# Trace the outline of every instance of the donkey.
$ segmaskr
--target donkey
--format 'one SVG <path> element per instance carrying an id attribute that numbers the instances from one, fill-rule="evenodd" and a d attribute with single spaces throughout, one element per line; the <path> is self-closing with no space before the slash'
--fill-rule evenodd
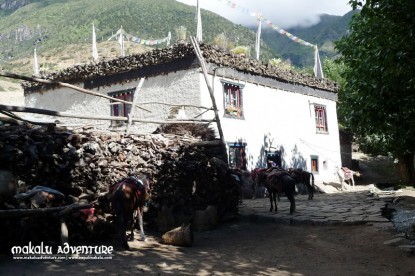
<path id="1" fill-rule="evenodd" d="M 261 186 L 265 186 L 266 181 L 267 179 L 267 175 L 273 171 L 276 170 L 281 170 L 276 167 L 272 167 L 270 168 L 255 168 L 251 173 L 251 177 L 253 181 L 253 192 L 254 190 L 253 198 L 251 199 L 255 199 L 258 192 L 259 187 Z M 279 196 L 278 199 L 279 201 Z"/>
<path id="2" fill-rule="evenodd" d="M 274 204 L 275 206 L 275 211 L 277 211 L 277 205 L 276 200 L 280 201 L 279 194 L 284 193 L 290 201 L 291 205 L 290 210 L 291 215 L 295 210 L 295 201 L 294 197 L 295 191 L 295 180 L 291 178 L 287 171 L 281 169 L 275 168 L 271 168 L 269 169 L 256 169 L 255 174 L 255 187 L 264 186 L 268 191 L 269 196 L 271 205 L 270 211 L 274 211 Z"/>
<path id="3" fill-rule="evenodd" d="M 131 231 L 130 240 L 134 240 L 134 216 L 138 216 L 141 240 L 145 240 L 146 239 L 143 227 L 143 214 L 145 205 L 150 198 L 150 192 L 149 181 L 145 175 L 138 176 L 132 176 L 125 178 L 111 186 L 107 195 L 110 201 L 113 212 L 115 216 L 115 222 L 122 248 L 127 250 L 130 248 L 128 244 L 126 233 L 129 227 Z"/>
<path id="4" fill-rule="evenodd" d="M 277 213 L 277 204 L 276 202 L 277 198 L 277 194 L 281 193 L 285 193 L 286 197 L 290 200 L 290 214 L 293 214 L 296 208 L 295 205 L 295 200 L 294 196 L 295 192 L 295 180 L 291 177 L 287 171 L 280 170 L 274 171 L 270 173 L 267 177 L 266 183 L 265 185 L 269 192 L 270 202 L 271 206 L 270 208 L 270 212 L 273 211 L 273 202 L 275 206 L 275 210 Z"/>
<path id="5" fill-rule="evenodd" d="M 356 171 L 353 171 L 346 167 L 336 167 L 335 175 L 336 173 L 338 177 L 339 177 L 341 185 L 341 189 L 344 191 L 346 187 L 344 186 L 345 181 L 350 181 L 353 187 L 353 190 L 355 187 L 355 183 L 354 178 L 353 176 L 355 175 L 359 177 L 360 176 L 360 172 Z"/>
<path id="6" fill-rule="evenodd" d="M 305 171 L 300 168 L 296 168 L 298 169 L 290 169 L 289 171 L 290 175 L 296 182 L 297 183 L 303 183 L 307 188 L 309 196 L 308 195 L 308 200 L 312 200 L 314 195 L 314 176 L 311 172 Z"/>

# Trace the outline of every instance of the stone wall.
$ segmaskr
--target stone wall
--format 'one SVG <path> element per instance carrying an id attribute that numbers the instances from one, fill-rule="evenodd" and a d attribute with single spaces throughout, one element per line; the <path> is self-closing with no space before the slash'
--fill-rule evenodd
<path id="1" fill-rule="evenodd" d="M 217 207 L 219 219 L 225 219 L 237 214 L 238 196 L 238 188 L 226 163 L 226 151 L 218 140 L 203 141 L 201 137 L 210 137 L 184 131 L 178 134 L 163 133 L 143 135 L 100 132 L 84 129 L 73 131 L 52 127 L 36 127 L 24 125 L 7 126 L 7 124 L 0 127 L 0 170 L 11 171 L 18 181 L 18 192 L 23 193 L 38 185 L 49 187 L 58 190 L 66 196 L 62 205 L 77 203 L 90 203 L 95 209 L 95 215 L 98 221 L 105 221 L 111 216 L 101 203 L 110 185 L 132 174 L 145 174 L 149 177 L 152 195 L 149 210 L 145 215 L 145 221 L 156 226 L 164 225 L 164 229 L 191 222 L 195 210 L 203 210 L 212 205 Z M 18 204 L 13 198 L 2 196 L 0 200 L 0 210 L 31 208 L 30 205 Z M 160 220 L 163 215 L 163 210 L 169 210 L 169 225 Z"/>

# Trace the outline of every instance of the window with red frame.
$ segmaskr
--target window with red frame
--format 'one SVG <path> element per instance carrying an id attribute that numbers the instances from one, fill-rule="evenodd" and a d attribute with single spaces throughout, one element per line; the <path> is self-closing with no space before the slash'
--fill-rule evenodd
<path id="1" fill-rule="evenodd" d="M 226 117 L 231 117 L 242 118 L 243 116 L 242 95 L 242 90 L 243 86 L 242 85 L 223 82 L 224 92 L 224 112 Z"/>
<path id="2" fill-rule="evenodd" d="M 246 152 L 245 151 L 246 143 L 230 143 L 229 146 L 229 165 L 233 168 L 241 169 L 242 170 L 246 170 L 247 168 Z"/>
<path id="3" fill-rule="evenodd" d="M 314 106 L 315 112 L 316 129 L 317 133 L 326 133 L 328 132 L 327 121 L 326 106 L 316 105 Z"/>
<path id="4" fill-rule="evenodd" d="M 319 171 L 319 165 L 318 156 L 314 155 L 311 155 L 311 172 L 314 173 L 318 173 Z"/>
<path id="5" fill-rule="evenodd" d="M 129 104 L 113 101 L 111 101 L 111 116 L 127 117 L 131 110 L 131 105 Z M 121 91 L 109 93 L 109 97 L 110 96 L 114 98 L 126 101 L 132 102 L 134 94 L 134 90 L 124 90 L 126 91 Z M 122 126 L 125 122 L 126 121 L 111 121 L 111 126 Z"/>

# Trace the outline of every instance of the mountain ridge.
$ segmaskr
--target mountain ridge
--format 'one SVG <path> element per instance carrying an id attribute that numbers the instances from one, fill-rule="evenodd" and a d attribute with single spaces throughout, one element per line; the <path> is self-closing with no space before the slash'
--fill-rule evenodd
<path id="1" fill-rule="evenodd" d="M 146 39 L 155 39 L 166 37 L 169 31 L 172 35 L 172 43 L 176 42 L 177 34 L 174 30 L 183 25 L 187 28 L 187 36 L 192 35 L 196 32 L 194 8 L 173 0 L 120 0 L 115 2 L 110 0 L 100 0 L 98 6 L 88 0 L 0 0 L 0 66 L 9 69 L 30 71 L 30 60 L 33 56 L 33 50 L 36 45 L 41 60 L 45 63 L 50 63 L 50 68 L 59 70 L 61 66 L 57 65 L 57 61 L 52 61 L 53 56 L 60 57 L 60 63 L 71 60 L 75 63 L 91 62 L 90 50 L 92 39 L 92 22 L 97 27 L 97 33 L 98 47 L 109 47 L 105 52 L 101 51 L 100 56 L 115 57 L 119 52 L 116 41 L 106 41 L 122 26 L 128 33 Z M 314 56 L 308 47 L 302 46 L 281 35 L 273 30 L 264 26 L 261 45 L 261 60 L 266 61 L 272 58 L 280 57 L 298 67 L 312 67 Z M 345 23 L 335 23 L 343 20 L 348 23 L 351 19 L 337 16 L 323 15 L 319 24 L 306 28 L 292 28 L 287 31 L 311 43 L 319 45 L 322 57 L 332 57 L 336 54 L 333 49 L 332 41 L 341 37 L 346 31 Z M 209 11 L 202 9 L 202 20 L 205 42 L 212 42 L 219 34 L 224 33 L 229 42 L 236 46 L 251 46 L 251 56 L 254 56 L 255 30 L 233 23 L 226 19 Z M 150 49 L 144 45 L 133 45 L 131 41 L 127 49 L 127 54 L 143 51 Z M 314 35 L 310 36 L 311 31 Z"/>

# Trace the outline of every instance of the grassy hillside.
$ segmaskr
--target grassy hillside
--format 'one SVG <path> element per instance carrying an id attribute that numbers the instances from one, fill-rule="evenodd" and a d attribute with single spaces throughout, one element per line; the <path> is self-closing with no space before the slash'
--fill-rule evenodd
<path id="1" fill-rule="evenodd" d="M 91 62 L 92 22 L 96 28 L 98 47 L 100 57 L 114 57 L 119 56 L 119 46 L 116 41 L 106 41 L 122 26 L 127 33 L 143 39 L 156 39 L 166 37 L 169 31 L 172 35 L 172 44 L 177 40 L 176 28 L 184 25 L 187 29 L 187 37 L 196 33 L 195 18 L 195 8 L 173 0 L 94 0 L 0 0 L 0 67 L 10 71 L 29 74 L 33 73 L 33 51 L 36 45 L 41 70 L 48 72 L 56 70 L 79 63 Z M 348 25 L 354 12 L 350 12 L 343 17 L 339 16 L 323 15 L 319 24 L 306 28 L 295 28 L 286 30 L 300 38 L 319 46 L 321 58 L 337 56 L 332 43 L 347 33 Z M 295 66 L 301 68 L 313 67 L 314 61 L 313 48 L 297 44 L 287 37 L 264 25 L 262 36 L 261 60 L 267 61 L 272 58 L 280 57 L 291 62 Z M 210 43 L 220 34 L 224 33 L 230 43 L 236 46 L 250 46 L 250 54 L 254 56 L 255 31 L 242 26 L 234 24 L 226 19 L 206 10 L 202 10 L 202 17 L 204 41 Z M 127 41 L 127 54 L 141 52 L 152 48 Z M 164 47 L 164 44 L 151 47 Z"/>
<path id="2" fill-rule="evenodd" d="M 326 57 L 332 58 L 336 56 L 337 52 L 335 51 L 333 42 L 340 39 L 343 36 L 347 34 L 349 22 L 356 11 L 352 11 L 342 16 L 322 15 L 319 23 L 313 26 L 305 28 L 295 28 L 287 29 L 288 32 L 310 43 L 318 45 L 319 49 L 320 58 L 323 59 Z M 294 42 L 285 36 L 281 35 L 273 29 L 268 28 L 263 31 L 262 39 L 272 48 L 272 50 L 276 53 L 282 56 L 284 59 L 289 60 L 298 67 L 309 67 L 314 65 L 314 51 L 312 47 L 304 46 Z"/>
<path id="3" fill-rule="evenodd" d="M 187 30 L 187 38 L 195 33 L 196 29 L 194 8 L 172 0 L 95 0 L 19 0 L 24 3 L 31 2 L 12 12 L 8 10 L 0 14 L 0 66 L 7 69 L 18 70 L 29 67 L 31 69 L 29 62 L 33 56 L 33 50 L 36 42 L 40 65 L 47 62 L 52 57 L 63 62 L 55 62 L 45 68 L 57 68 L 74 63 L 85 62 L 84 55 L 91 56 L 92 22 L 96 29 L 99 51 L 105 51 L 104 55 L 109 57 L 118 51 L 119 47 L 114 40 L 112 44 L 106 44 L 107 40 L 122 26 L 127 33 L 143 39 L 156 39 L 166 37 L 169 31 L 172 35 L 172 44 L 176 39 L 176 29 L 180 26 L 185 26 Z M 202 17 L 204 41 L 211 42 L 218 35 L 222 33 L 235 45 L 252 45 L 250 53 L 254 54 L 255 33 L 247 28 L 232 23 L 226 19 L 206 10 L 202 10 Z M 270 49 L 265 46 L 262 52 L 262 56 L 266 61 L 274 56 Z M 129 45 L 131 53 L 147 49 L 141 45 Z M 0 5 L 6 1 L 0 0 Z"/>

